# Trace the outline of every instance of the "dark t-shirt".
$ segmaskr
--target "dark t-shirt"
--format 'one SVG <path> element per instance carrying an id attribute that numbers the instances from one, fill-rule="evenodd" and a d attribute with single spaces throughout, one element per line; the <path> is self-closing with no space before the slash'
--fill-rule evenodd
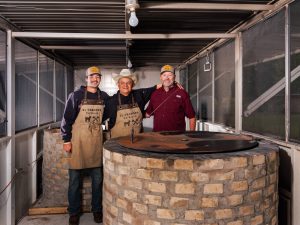
<path id="1" fill-rule="evenodd" d="M 71 140 L 72 136 L 72 126 L 76 119 L 78 115 L 80 110 L 80 106 L 81 102 L 84 98 L 85 91 L 86 87 L 82 85 L 79 89 L 71 93 L 68 97 L 64 111 L 64 112 L 61 124 L 61 133 L 62 137 L 65 142 L 69 142 Z M 100 94 L 100 98 L 104 101 L 104 105 L 105 104 L 109 97 L 107 93 L 102 91 L 101 92 L 99 88 L 98 90 L 99 94 Z M 96 93 L 87 92 L 87 99 L 98 99 L 98 95 L 97 91 Z"/>
<path id="2" fill-rule="evenodd" d="M 132 104 L 132 94 L 134 98 L 134 100 L 138 105 L 143 115 L 145 110 L 144 111 L 145 106 L 150 99 L 152 93 L 156 90 L 156 86 L 153 87 L 133 90 L 132 91 L 128 96 L 121 95 L 120 93 L 121 100 L 121 104 Z M 108 125 L 110 130 L 114 125 L 115 125 L 117 113 L 117 107 L 119 104 L 118 97 L 119 91 L 111 97 L 109 99 L 106 103 L 105 109 L 104 112 L 103 120 L 105 120 L 110 117 Z"/>

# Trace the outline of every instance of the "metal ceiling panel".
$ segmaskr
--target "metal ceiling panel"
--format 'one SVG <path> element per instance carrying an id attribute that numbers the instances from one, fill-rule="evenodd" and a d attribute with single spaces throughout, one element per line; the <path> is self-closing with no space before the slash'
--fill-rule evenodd
<path id="1" fill-rule="evenodd" d="M 216 38 L 196 38 L 192 39 L 188 38 L 169 39 L 165 38 L 153 38 L 150 34 L 177 34 L 187 34 L 226 33 L 258 13 L 255 9 L 276 3 L 272 0 L 230 0 L 166 1 L 142 0 L 138 1 L 140 8 L 135 10 L 139 21 L 138 27 L 130 28 L 127 21 L 128 17 L 125 8 L 125 0 L 113 0 L 109 1 L 89 0 L 84 1 L 74 0 L 0 0 L 0 18 L 1 18 L 17 27 L 16 31 L 31 32 L 42 32 L 86 34 L 123 34 L 130 32 L 135 35 L 142 34 L 149 35 L 149 39 L 130 40 L 130 45 L 126 45 L 126 40 L 109 38 L 105 39 L 76 38 L 69 39 L 35 38 L 39 45 L 46 49 L 50 49 L 55 54 L 63 57 L 74 65 L 80 67 L 94 64 L 126 66 L 126 57 L 129 53 L 132 64 L 136 67 L 151 65 L 174 64 L 179 64 L 216 40 Z M 232 10 L 227 9 L 230 5 Z M 125 50 L 129 46 L 129 51 Z"/>

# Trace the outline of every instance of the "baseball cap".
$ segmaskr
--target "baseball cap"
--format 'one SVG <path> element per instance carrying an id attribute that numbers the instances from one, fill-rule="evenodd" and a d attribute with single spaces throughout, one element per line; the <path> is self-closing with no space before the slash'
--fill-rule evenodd
<path id="1" fill-rule="evenodd" d="M 164 65 L 161 69 L 161 73 L 160 74 L 164 73 L 165 72 L 173 72 L 171 73 L 175 74 L 175 71 L 173 66 L 169 65 Z"/>
<path id="2" fill-rule="evenodd" d="M 86 76 L 89 76 L 93 74 L 97 74 L 101 76 L 100 69 L 99 67 L 93 66 L 91 67 L 89 67 L 86 71 Z"/>

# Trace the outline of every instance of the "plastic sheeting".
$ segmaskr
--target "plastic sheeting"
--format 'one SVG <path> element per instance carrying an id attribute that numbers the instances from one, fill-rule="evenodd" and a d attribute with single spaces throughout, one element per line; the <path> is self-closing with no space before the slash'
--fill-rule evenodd
<path id="1" fill-rule="evenodd" d="M 18 131 L 33 127 L 37 125 L 37 51 L 18 41 L 16 41 L 15 46 L 15 62 L 16 84 L 16 131 Z"/>
<path id="2" fill-rule="evenodd" d="M 53 81 L 54 75 L 53 77 L 54 71 L 54 61 L 48 57 L 40 53 L 39 58 L 39 80 L 40 84 L 39 89 L 39 107 L 40 105 L 39 114 L 39 122 L 41 125 L 47 123 L 54 121 L 53 102 L 53 98 L 54 94 L 53 87 L 54 86 Z"/>
<path id="3" fill-rule="evenodd" d="M 229 42 L 221 47 L 217 50 L 216 50 L 214 55 L 215 73 L 215 122 L 221 124 L 231 127 L 235 127 L 235 55 L 234 50 L 235 52 L 235 47 L 234 42 Z"/>
<path id="4" fill-rule="evenodd" d="M 212 121 L 212 74 L 212 70 L 208 71 L 204 71 L 204 67 L 204 66 L 207 61 L 207 57 L 200 59 L 199 66 L 199 109 L 200 119 L 203 121 Z M 211 64 L 212 67 L 212 60 L 211 56 L 208 57 L 209 61 Z M 207 70 L 208 68 L 209 67 L 205 67 Z"/>
<path id="5" fill-rule="evenodd" d="M 285 115 L 285 91 L 284 87 L 285 81 L 285 67 L 284 48 L 285 50 L 284 10 L 274 16 L 243 33 L 243 130 L 274 137 L 284 139 L 285 135 L 284 121 Z"/>

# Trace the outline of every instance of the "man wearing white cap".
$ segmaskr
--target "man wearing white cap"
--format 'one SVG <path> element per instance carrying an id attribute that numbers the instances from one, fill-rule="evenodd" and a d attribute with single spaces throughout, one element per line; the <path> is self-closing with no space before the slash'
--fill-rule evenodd
<path id="1" fill-rule="evenodd" d="M 194 131 L 196 122 L 195 116 L 195 112 L 191 103 L 190 98 L 188 94 L 185 90 L 179 88 L 175 82 L 175 71 L 173 67 L 169 65 L 165 65 L 161 68 L 160 79 L 162 83 L 162 87 L 156 90 L 152 95 L 148 106 L 146 110 L 146 117 L 154 116 L 154 122 L 153 131 L 185 131 L 186 126 L 185 123 L 185 118 L 186 116 L 189 120 L 190 131 Z"/>
<path id="2" fill-rule="evenodd" d="M 88 68 L 86 72 L 86 86 L 82 86 L 77 90 L 70 94 L 67 100 L 61 125 L 61 133 L 64 141 L 63 148 L 66 152 L 70 153 L 69 168 L 69 182 L 68 197 L 69 205 L 68 210 L 70 215 L 69 220 L 69 225 L 78 225 L 80 216 L 81 202 L 80 183 L 81 185 L 81 173 L 84 171 L 88 173 L 92 179 L 92 210 L 95 223 L 102 223 L 102 183 L 103 179 L 102 164 L 102 138 L 103 138 L 101 125 L 105 102 L 107 101 L 109 96 L 98 88 L 101 80 L 100 68 L 94 66 Z"/>
<path id="3" fill-rule="evenodd" d="M 151 95 L 157 88 L 161 87 L 161 84 L 148 88 L 132 90 L 137 83 L 137 79 L 136 75 L 132 73 L 129 69 L 123 69 L 118 75 L 113 78 L 119 89 L 117 93 L 111 97 L 107 103 L 105 108 L 104 119 L 109 117 L 109 127 L 111 135 L 111 138 L 130 135 L 132 131 L 136 134 L 142 132 L 142 120 L 144 116 L 144 108 L 146 104 L 149 100 Z"/>

